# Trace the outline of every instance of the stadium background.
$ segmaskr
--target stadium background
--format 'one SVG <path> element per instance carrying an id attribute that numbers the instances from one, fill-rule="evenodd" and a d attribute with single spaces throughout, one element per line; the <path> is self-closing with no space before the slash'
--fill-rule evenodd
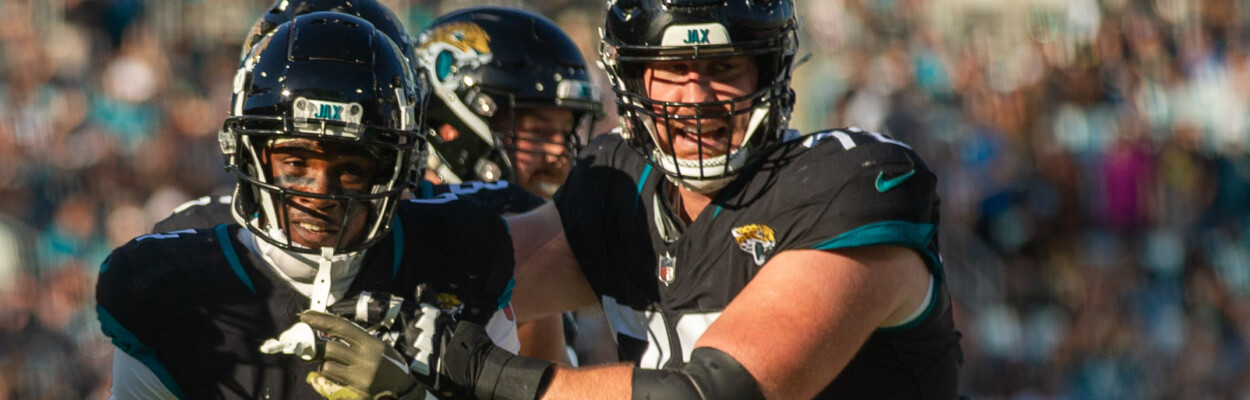
<path id="1" fill-rule="evenodd" d="M 977 399 L 1250 399 L 1250 153 L 1246 148 L 1250 122 L 1250 0 L 797 0 L 803 29 L 801 53 L 813 55 L 794 76 L 799 99 L 792 126 L 805 131 L 848 124 L 887 132 L 913 145 L 939 174 L 943 207 L 942 244 L 965 350 L 963 392 Z M 93 311 L 93 279 L 108 250 L 145 231 L 179 203 L 229 186 L 214 135 L 225 115 L 241 38 L 269 0 L 0 0 L 0 399 L 106 399 L 111 346 L 101 338 Z M 602 0 L 489 1 L 535 10 L 560 23 L 593 61 Z M 384 1 L 406 20 L 413 33 L 444 11 L 485 1 Z"/>

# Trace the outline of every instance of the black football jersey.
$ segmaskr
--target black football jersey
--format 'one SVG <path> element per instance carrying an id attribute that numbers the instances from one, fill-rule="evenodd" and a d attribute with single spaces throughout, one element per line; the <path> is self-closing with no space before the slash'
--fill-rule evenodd
<path id="1" fill-rule="evenodd" d="M 471 181 L 458 184 L 433 185 L 423 180 L 415 192 L 417 198 L 432 198 L 449 194 L 483 203 L 492 208 L 505 217 L 531 210 L 545 203 L 544 199 L 506 181 L 490 182 Z M 223 223 L 230 224 L 235 223 L 231 211 L 231 195 L 205 196 L 181 205 L 169 216 L 154 225 L 152 233 L 171 232 L 179 230 L 211 227 Z"/>
<path id="2" fill-rule="evenodd" d="M 103 330 L 117 348 L 145 364 L 172 393 L 182 398 L 273 399 L 320 398 L 303 380 L 317 365 L 290 355 L 260 353 L 259 348 L 267 338 L 275 338 L 299 319 L 296 314 L 308 308 L 310 300 L 268 267 L 238 239 L 239 224 L 220 224 L 214 227 L 144 235 L 115 250 L 102 266 L 97 285 L 97 309 Z M 397 209 L 390 240 L 382 240 L 370 249 L 344 298 L 351 298 L 365 291 L 402 296 L 411 301 L 419 284 L 436 295 L 442 306 L 460 308 L 460 317 L 485 325 L 494 314 L 510 302 L 513 266 L 511 240 L 504 221 L 493 209 L 451 195 L 403 202 Z"/>
<path id="3" fill-rule="evenodd" d="M 904 326 L 877 330 L 820 397 L 848 396 L 852 398 L 954 398 L 956 391 L 956 372 L 962 359 L 937 244 L 939 199 L 935 191 L 936 177 L 910 148 L 881 134 L 849 129 L 792 137 L 763 156 L 763 160 L 733 182 L 687 227 L 665 200 L 671 183 L 616 134 L 601 135 L 587 145 L 555 200 L 571 247 L 593 289 L 600 296 L 618 337 L 624 359 L 634 359 L 642 368 L 673 368 L 686 362 L 698 338 L 773 255 L 789 249 L 833 249 L 877 245 L 893 245 L 911 248 L 922 256 L 935 279 L 930 304 L 919 317 Z"/>

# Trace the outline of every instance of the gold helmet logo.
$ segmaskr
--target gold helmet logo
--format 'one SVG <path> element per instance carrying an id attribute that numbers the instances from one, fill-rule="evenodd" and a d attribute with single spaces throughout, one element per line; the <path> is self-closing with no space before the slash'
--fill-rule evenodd
<path id="1" fill-rule="evenodd" d="M 491 52 L 489 47 L 490 37 L 482 28 L 475 24 L 468 22 L 454 22 L 436 28 L 429 32 L 429 38 L 420 45 L 420 49 L 428 48 L 432 43 L 442 43 L 450 45 L 465 53 L 472 51 L 478 54 L 487 54 Z"/>
<path id="2" fill-rule="evenodd" d="M 453 22 L 435 27 L 422 33 L 419 39 L 416 54 L 419 63 L 434 76 L 439 86 L 447 90 L 455 90 L 463 83 L 457 78 L 459 71 L 476 68 L 489 63 L 493 57 L 490 46 L 491 37 L 483 28 L 471 22 Z"/>

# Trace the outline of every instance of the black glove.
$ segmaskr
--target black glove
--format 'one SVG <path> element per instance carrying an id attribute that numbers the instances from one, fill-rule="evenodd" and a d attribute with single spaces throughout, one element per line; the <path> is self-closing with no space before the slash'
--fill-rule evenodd
<path id="1" fill-rule="evenodd" d="M 480 324 L 460 320 L 450 338 L 444 338 L 439 373 L 440 377 L 451 381 L 479 399 L 526 400 L 538 398 L 546 387 L 552 367 L 550 362 L 515 355 L 508 351 L 495 345 Z"/>
<path id="2" fill-rule="evenodd" d="M 307 380 L 320 395 L 331 399 L 380 399 L 385 398 L 416 399 L 425 397 L 426 387 L 409 374 L 408 363 L 393 346 L 372 335 L 360 326 L 340 316 L 316 311 L 306 311 L 300 314 L 300 321 L 336 340 L 325 341 L 323 346 L 318 346 L 319 350 L 316 358 L 324 360 L 319 371 L 310 373 Z"/>

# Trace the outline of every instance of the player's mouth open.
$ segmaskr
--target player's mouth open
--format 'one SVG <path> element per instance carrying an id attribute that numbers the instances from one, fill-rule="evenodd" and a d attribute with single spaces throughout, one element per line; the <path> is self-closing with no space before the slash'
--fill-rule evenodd
<path id="1" fill-rule="evenodd" d="M 677 142 L 687 142 L 691 146 L 701 146 L 705 149 L 720 149 L 724 147 L 729 131 L 727 127 L 711 128 L 705 127 L 701 132 L 698 127 L 694 126 L 676 129 L 677 134 L 675 138 Z"/>
<path id="2" fill-rule="evenodd" d="M 326 225 L 314 224 L 306 222 L 297 222 L 296 225 L 306 230 L 317 233 L 324 233 L 329 232 L 333 233 L 334 229 Z"/>
<path id="3" fill-rule="evenodd" d="M 308 240 L 317 241 L 322 241 L 329 240 L 337 236 L 339 231 L 338 226 L 326 222 L 316 221 L 301 221 L 293 223 L 295 229 L 301 232 L 299 236 L 303 237 Z"/>

